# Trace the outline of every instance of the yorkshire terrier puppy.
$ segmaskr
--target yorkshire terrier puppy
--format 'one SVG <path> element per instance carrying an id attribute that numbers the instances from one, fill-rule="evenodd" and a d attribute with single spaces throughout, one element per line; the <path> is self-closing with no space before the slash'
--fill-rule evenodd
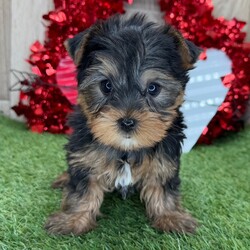
<path id="1" fill-rule="evenodd" d="M 106 21 L 100 21 L 85 31 L 68 40 L 66 46 L 77 67 L 77 75 L 79 94 L 77 107 L 69 122 L 73 132 L 66 147 L 67 153 L 68 171 L 58 178 L 53 186 L 64 186 L 63 198 L 61 211 L 50 216 L 47 221 L 45 227 L 49 233 L 62 234 L 83 234 L 93 229 L 96 225 L 96 217 L 100 214 L 99 210 L 104 198 L 104 193 L 119 190 L 124 198 L 132 186 L 139 191 L 141 200 L 145 203 L 147 214 L 152 223 L 153 227 L 166 232 L 174 232 L 193 233 L 197 225 L 196 221 L 181 207 L 179 193 L 179 171 L 182 140 L 186 137 L 183 133 L 184 126 L 182 114 L 179 109 L 183 101 L 185 86 L 189 78 L 187 73 L 192 68 L 200 53 L 200 49 L 191 42 L 184 39 L 180 33 L 168 24 L 162 26 L 146 21 L 144 16 L 138 14 L 129 18 L 117 15 Z"/>

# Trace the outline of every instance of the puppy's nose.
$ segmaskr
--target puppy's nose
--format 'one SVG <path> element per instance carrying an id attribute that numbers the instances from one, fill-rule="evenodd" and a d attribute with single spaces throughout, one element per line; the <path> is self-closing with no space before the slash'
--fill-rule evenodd
<path id="1" fill-rule="evenodd" d="M 136 120 L 134 119 L 129 118 L 125 118 L 123 119 L 119 119 L 119 121 L 118 121 L 121 128 L 123 130 L 127 132 L 128 132 L 134 129 L 136 125 Z"/>

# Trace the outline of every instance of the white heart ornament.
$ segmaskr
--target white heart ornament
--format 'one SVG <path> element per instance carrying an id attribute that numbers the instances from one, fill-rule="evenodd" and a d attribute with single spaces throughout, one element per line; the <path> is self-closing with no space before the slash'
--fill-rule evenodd
<path id="1" fill-rule="evenodd" d="M 185 101 L 181 109 L 184 115 L 185 122 L 188 128 L 183 131 L 187 137 L 184 141 L 183 150 L 184 153 L 189 152 L 196 143 L 203 131 L 217 112 L 218 107 L 222 104 L 229 89 L 222 84 L 221 77 L 231 73 L 231 61 L 223 51 L 215 49 L 207 49 L 206 53 L 207 55 L 207 59 L 198 61 L 195 66 L 196 68 L 190 71 L 190 79 L 187 84 Z"/>

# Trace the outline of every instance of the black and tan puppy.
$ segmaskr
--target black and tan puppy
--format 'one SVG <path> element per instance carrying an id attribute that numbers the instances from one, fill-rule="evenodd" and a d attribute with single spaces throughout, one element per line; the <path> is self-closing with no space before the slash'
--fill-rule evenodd
<path id="1" fill-rule="evenodd" d="M 183 38 L 179 32 L 169 25 L 160 26 L 151 22 L 147 22 L 143 16 L 136 15 L 128 19 L 118 15 L 106 21 L 100 21 L 84 32 L 77 35 L 67 42 L 68 50 L 77 66 L 79 95 L 78 100 L 78 106 L 70 120 L 70 125 L 74 130 L 66 147 L 67 151 L 68 171 L 56 181 L 55 185 L 65 185 L 61 211 L 50 216 L 45 226 L 49 233 L 67 234 L 72 233 L 77 235 L 88 232 L 96 226 L 96 218 L 103 200 L 105 192 L 111 192 L 118 188 L 125 198 L 130 187 L 135 187 L 140 193 L 140 198 L 145 203 L 147 214 L 155 228 L 168 232 L 195 232 L 196 222 L 181 206 L 179 196 L 179 172 L 181 145 L 184 137 L 183 130 L 184 126 L 182 114 L 179 109 L 183 101 L 185 86 L 189 79 L 187 73 L 193 66 L 200 52 L 196 46 Z"/>

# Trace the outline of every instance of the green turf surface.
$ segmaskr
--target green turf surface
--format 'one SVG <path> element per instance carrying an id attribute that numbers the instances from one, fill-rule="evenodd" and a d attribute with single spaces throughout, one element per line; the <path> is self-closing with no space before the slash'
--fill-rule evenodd
<path id="1" fill-rule="evenodd" d="M 117 195 L 107 195 L 101 210 L 106 216 L 100 219 L 96 230 L 79 237 L 67 236 L 53 237 L 46 234 L 43 225 L 48 215 L 60 207 L 61 191 L 50 189 L 50 184 L 55 177 L 66 168 L 63 146 L 66 141 L 65 136 L 47 134 L 39 135 L 27 131 L 24 125 L 10 120 L 0 116 L 0 249 L 73 249 L 193 249 L 202 250 L 207 249 L 211 250 L 224 249 L 250 249 L 250 127 L 242 132 L 219 140 L 211 146 L 198 146 L 190 153 L 182 156 L 182 168 L 181 172 L 183 204 L 199 220 L 200 224 L 197 234 L 192 236 L 160 233 L 151 228 L 146 217 L 144 208 L 136 195 L 124 201 Z"/>

